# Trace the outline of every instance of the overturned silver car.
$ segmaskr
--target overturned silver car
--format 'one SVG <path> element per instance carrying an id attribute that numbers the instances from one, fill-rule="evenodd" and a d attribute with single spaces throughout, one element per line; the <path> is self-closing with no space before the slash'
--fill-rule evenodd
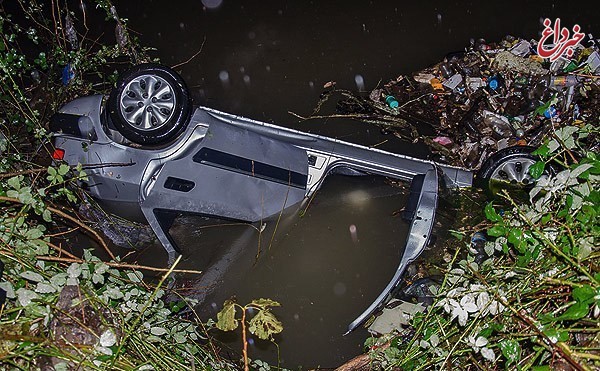
<path id="1" fill-rule="evenodd" d="M 310 134 L 221 112 L 205 107 L 192 108 L 190 96 L 183 80 L 171 69 L 156 64 L 143 64 L 123 75 L 109 97 L 99 95 L 79 98 L 62 107 L 52 120 L 51 128 L 55 135 L 55 158 L 71 165 L 102 165 L 87 168 L 88 180 L 82 185 L 90 195 L 124 214 L 140 214 L 148 223 L 172 259 L 178 252 L 178 247 L 167 231 L 177 213 L 189 213 L 241 222 L 254 223 L 278 214 L 284 209 L 306 201 L 320 186 L 328 175 L 337 172 L 352 175 L 373 174 L 411 182 L 411 195 L 403 214 L 411 226 L 396 272 L 385 289 L 370 306 L 349 325 L 348 331 L 355 329 L 390 298 L 408 264 L 418 257 L 428 242 L 435 218 L 439 187 L 471 187 L 474 173 L 467 170 L 387 152 L 317 135 Z M 510 175 L 513 182 L 530 183 L 528 169 L 534 161 L 527 151 L 513 151 L 507 156 L 495 158 L 486 171 L 487 177 L 505 178 Z"/>

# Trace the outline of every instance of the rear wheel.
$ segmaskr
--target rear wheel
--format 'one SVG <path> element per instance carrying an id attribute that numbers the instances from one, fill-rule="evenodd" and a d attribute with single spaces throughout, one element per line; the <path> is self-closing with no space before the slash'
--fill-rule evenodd
<path id="1" fill-rule="evenodd" d="M 527 146 L 515 146 L 506 148 L 497 152 L 487 159 L 477 174 L 477 178 L 479 185 L 493 195 L 497 194 L 504 189 L 511 190 L 529 190 L 534 186 L 537 180 L 530 175 L 529 170 L 539 159 L 532 153 L 536 148 Z M 550 168 L 541 176 L 548 176 L 551 172 Z"/>
<path id="2" fill-rule="evenodd" d="M 110 118 L 114 126 L 124 137 L 133 142 L 146 145 L 161 144 L 168 142 L 180 134 L 188 124 L 191 112 L 191 99 L 187 88 L 182 78 L 170 68 L 156 64 L 140 64 L 121 76 L 115 89 L 111 92 L 108 102 L 108 109 Z"/>

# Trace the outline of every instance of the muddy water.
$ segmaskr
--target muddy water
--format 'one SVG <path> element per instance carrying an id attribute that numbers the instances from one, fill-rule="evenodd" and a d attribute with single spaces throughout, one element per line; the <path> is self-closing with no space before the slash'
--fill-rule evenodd
<path id="1" fill-rule="evenodd" d="M 247 226 L 213 223 L 207 226 L 201 217 L 185 217 L 177 219 L 170 231 L 179 246 L 183 248 L 186 258 L 182 265 L 206 270 L 200 279 L 186 284 L 195 288 L 186 295 L 201 300 L 200 309 L 203 317 L 215 318 L 224 301 L 234 296 L 241 305 L 257 298 L 272 298 L 283 305 L 273 311 L 284 324 L 285 331 L 275 338 L 281 349 L 281 361 L 288 367 L 300 365 L 319 365 L 331 367 L 360 352 L 360 345 L 366 337 L 366 331 L 357 331 L 346 337 L 342 336 L 350 323 L 376 298 L 392 277 L 401 256 L 407 225 L 392 215 L 404 205 L 406 192 L 386 184 L 383 178 L 331 176 L 311 202 L 285 211 L 281 218 L 265 221 L 266 225 L 260 234 L 261 225 Z M 276 362 L 277 358 L 276 347 L 251 337 L 253 357 Z M 240 349 L 238 336 L 222 336 L 223 340 Z"/>
<path id="2" fill-rule="evenodd" d="M 598 35 L 597 10 L 579 3 L 538 1 L 464 2 L 330 1 L 263 1 L 201 0 L 172 2 L 141 0 L 116 1 L 122 16 L 129 18 L 131 28 L 138 33 L 142 43 L 157 48 L 153 55 L 168 65 L 179 65 L 176 69 L 184 76 L 197 103 L 237 114 L 397 152 L 426 157 L 426 149 L 381 134 L 377 128 L 350 121 L 300 121 L 287 111 L 305 115 L 311 112 L 326 82 L 335 81 L 340 88 L 367 91 L 401 74 L 412 72 L 439 61 L 446 53 L 463 49 L 472 37 L 495 41 L 508 34 L 528 38 L 537 38 L 541 30 L 540 17 L 561 18 L 563 24 L 579 23 L 583 31 Z M 406 231 L 401 221 L 389 215 L 403 204 L 403 193 L 384 185 L 380 179 L 335 177 L 327 182 L 303 217 L 295 210 L 286 210 L 273 238 L 275 221 L 268 221 L 263 233 L 249 226 L 224 226 L 200 228 L 203 220 L 180 218 L 171 232 L 187 249 L 185 266 L 212 270 L 212 275 L 197 283 L 189 293 L 203 300 L 203 316 L 210 317 L 226 298 L 236 295 L 240 303 L 259 297 L 270 297 L 284 304 L 274 312 L 283 320 L 285 331 L 277 338 L 285 366 L 332 367 L 359 353 L 366 333 L 358 331 L 347 337 L 340 337 L 347 325 L 379 292 L 391 275 L 399 259 Z M 275 362 L 276 347 L 255 341 L 250 350 L 251 356 Z M 238 346 L 235 339 L 225 337 L 234 349 Z M 356 227 L 355 240 L 349 230 L 352 224 Z"/>

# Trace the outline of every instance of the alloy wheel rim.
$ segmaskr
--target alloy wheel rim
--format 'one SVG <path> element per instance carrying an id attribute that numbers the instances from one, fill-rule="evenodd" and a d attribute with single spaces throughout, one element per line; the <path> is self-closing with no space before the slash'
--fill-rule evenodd
<path id="1" fill-rule="evenodd" d="M 529 158 L 522 157 L 510 159 L 504 162 L 494 170 L 490 178 L 490 179 L 509 183 L 513 184 L 530 185 L 535 182 L 534 178 L 529 173 L 529 169 L 535 162 L 535 160 Z"/>
<path id="2" fill-rule="evenodd" d="M 162 77 L 154 75 L 141 75 L 131 80 L 122 91 L 120 98 L 120 111 L 123 118 L 133 127 L 142 131 L 148 131 L 157 129 L 167 124 L 173 115 L 176 104 L 176 100 L 173 87 Z"/>

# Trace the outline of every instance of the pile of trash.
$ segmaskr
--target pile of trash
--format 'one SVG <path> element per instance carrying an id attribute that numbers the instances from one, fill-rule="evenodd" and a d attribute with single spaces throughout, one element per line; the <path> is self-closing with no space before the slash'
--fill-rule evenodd
<path id="1" fill-rule="evenodd" d="M 482 39 L 472 42 L 464 51 L 448 54 L 442 61 L 411 76 L 401 76 L 371 91 L 368 99 L 345 93 L 345 98 L 336 105 L 339 112 L 379 124 L 383 129 L 406 139 L 425 142 L 432 150 L 434 159 L 476 170 L 490 154 L 508 146 L 519 145 L 538 146 L 559 127 L 570 125 L 579 126 L 585 123 L 598 123 L 600 112 L 600 43 L 590 35 L 585 45 L 577 45 L 568 59 L 566 54 L 552 62 L 536 54 L 537 42 L 507 36 L 498 43 L 487 43 Z M 588 138 L 589 146 L 598 146 L 598 138 Z M 424 126 L 428 134 L 422 134 Z"/>

